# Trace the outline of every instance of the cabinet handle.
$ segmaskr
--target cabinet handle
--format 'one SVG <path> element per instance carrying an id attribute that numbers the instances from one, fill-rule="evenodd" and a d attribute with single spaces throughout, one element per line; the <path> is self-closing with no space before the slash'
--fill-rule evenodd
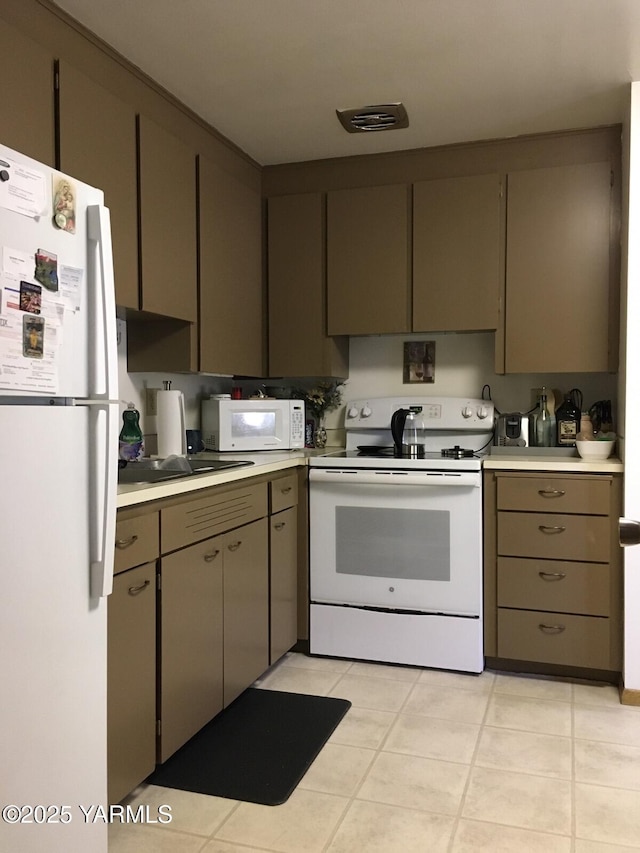
<path id="1" fill-rule="evenodd" d="M 219 555 L 220 551 L 219 549 L 216 549 L 210 552 L 209 552 L 204 555 L 204 561 L 207 562 L 211 562 Z"/>
<path id="2" fill-rule="evenodd" d="M 233 543 L 228 546 L 229 551 L 236 551 L 241 546 L 242 542 L 241 540 L 237 540 L 239 541 Z"/>
<path id="3" fill-rule="evenodd" d="M 566 494 L 565 490 L 549 489 L 542 489 L 538 490 L 538 494 L 542 497 L 547 498 L 561 497 Z"/>
<path id="4" fill-rule="evenodd" d="M 566 573 L 560 572 L 551 573 L 549 572 L 540 571 L 538 573 L 540 578 L 546 581 L 558 581 L 563 579 L 566 577 Z"/>
<path id="5" fill-rule="evenodd" d="M 538 627 L 543 633 L 552 634 L 560 634 L 565 630 L 566 626 L 564 625 L 547 625 L 541 622 Z"/>
<path id="6" fill-rule="evenodd" d="M 138 539 L 138 535 L 134 534 L 128 539 L 120 539 L 115 541 L 115 547 L 120 549 L 124 549 L 134 544 Z"/>
<path id="7" fill-rule="evenodd" d="M 281 492 L 283 495 L 287 494 L 292 491 L 292 486 L 286 486 L 288 487 L 281 488 Z"/>
<path id="8" fill-rule="evenodd" d="M 285 528 L 286 524 L 285 522 L 279 522 L 274 525 L 276 531 L 280 531 Z"/>
<path id="9" fill-rule="evenodd" d="M 128 594 L 134 596 L 141 592 L 150 585 L 151 581 L 147 579 L 141 584 L 137 586 L 129 587 Z"/>
<path id="10" fill-rule="evenodd" d="M 539 525 L 538 528 L 543 533 L 551 535 L 552 534 L 557 534 L 565 531 L 567 527 L 561 526 L 551 526 Z"/>

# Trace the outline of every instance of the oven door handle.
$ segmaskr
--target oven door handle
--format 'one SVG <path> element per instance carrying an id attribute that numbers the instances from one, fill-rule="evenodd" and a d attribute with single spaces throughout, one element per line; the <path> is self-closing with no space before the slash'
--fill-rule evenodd
<path id="1" fill-rule="evenodd" d="M 309 472 L 309 480 L 318 483 L 330 483 L 389 486 L 397 487 L 408 486 L 431 487 L 466 487 L 481 488 L 481 478 L 480 473 L 430 472 L 424 471 L 378 470 L 364 469 L 357 470 L 349 469 L 327 469 L 311 468 Z"/>

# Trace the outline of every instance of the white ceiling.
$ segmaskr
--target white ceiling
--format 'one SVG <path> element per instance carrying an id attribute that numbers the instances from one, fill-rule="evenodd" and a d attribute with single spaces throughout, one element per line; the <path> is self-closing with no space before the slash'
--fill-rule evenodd
<path id="1" fill-rule="evenodd" d="M 640 78 L 640 0 L 99 0 L 56 0 L 58 5 L 143 70 L 262 165 L 421 147 L 615 123 L 623 120 L 630 81 Z M 409 128 L 391 131 L 348 134 L 337 121 L 335 109 L 403 101 L 409 114 Z"/>

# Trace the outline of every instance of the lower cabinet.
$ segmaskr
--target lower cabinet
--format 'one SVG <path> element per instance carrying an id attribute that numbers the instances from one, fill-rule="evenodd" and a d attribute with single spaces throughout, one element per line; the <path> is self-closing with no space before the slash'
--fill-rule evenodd
<path id="1" fill-rule="evenodd" d="M 298 530 L 298 470 L 271 479 L 251 478 L 225 488 L 212 488 L 161 506 L 156 512 L 125 510 L 118 513 L 116 536 L 116 576 L 108 607 L 109 679 L 108 684 L 109 802 L 119 802 L 154 770 L 157 762 L 163 763 L 224 708 L 230 704 L 297 642 Z"/>
<path id="2" fill-rule="evenodd" d="M 222 643 L 223 631 L 223 581 L 220 545 L 215 539 L 210 539 L 163 557 L 161 563 L 159 675 L 160 744 L 159 758 L 162 763 L 222 709 L 223 681 Z"/>
<path id="3" fill-rule="evenodd" d="M 270 532 L 270 655 L 269 663 L 273 664 L 296 644 L 298 638 L 297 623 L 297 507 L 294 506 L 273 515 L 269 518 Z"/>
<path id="4" fill-rule="evenodd" d="M 221 536 L 218 545 L 223 563 L 224 581 L 224 707 L 228 706 L 240 693 L 254 682 L 269 666 L 269 626 L 268 605 L 269 595 L 268 572 L 268 524 L 265 518 Z"/>
<path id="5" fill-rule="evenodd" d="M 154 770 L 156 759 L 156 563 L 152 562 L 120 573 L 114 579 L 113 591 L 108 600 L 108 691 L 107 698 L 108 778 L 108 795 L 110 803 L 117 803 Z"/>
<path id="6" fill-rule="evenodd" d="M 620 514 L 621 494 L 620 478 L 611 474 L 570 474 L 502 472 L 485 472 L 485 654 L 503 661 L 517 661 L 520 668 L 537 670 L 540 666 L 616 673 L 622 666 L 622 585 L 620 549 L 617 540 L 617 521 Z"/>

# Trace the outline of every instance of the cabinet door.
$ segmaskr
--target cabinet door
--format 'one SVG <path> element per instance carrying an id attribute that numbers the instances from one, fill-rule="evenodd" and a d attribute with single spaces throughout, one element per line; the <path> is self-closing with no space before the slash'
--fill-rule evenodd
<path id="1" fill-rule="evenodd" d="M 154 562 L 123 573 L 114 578 L 113 592 L 108 598 L 108 671 L 107 694 L 108 781 L 109 803 L 117 803 L 130 792 L 154 770 L 156 754 L 156 566 Z"/>
<path id="2" fill-rule="evenodd" d="M 320 192 L 269 198 L 268 206 L 269 376 L 329 376 L 343 378 L 348 375 L 348 338 L 327 336 L 326 307 L 325 209 L 323 196 Z"/>
<path id="3" fill-rule="evenodd" d="M 404 184 L 330 191 L 327 196 L 327 249 L 328 335 L 357 335 L 410 332 L 409 275 L 409 191 Z"/>
<path id="4" fill-rule="evenodd" d="M 136 174 L 136 117 L 132 108 L 68 64 L 60 62 L 59 98 L 60 166 L 61 170 L 84 182 L 103 190 L 105 195 L 105 203 L 110 210 L 116 295 L 116 304 L 133 309 L 139 309 Z"/>
<path id="5" fill-rule="evenodd" d="M 205 541 L 163 557 L 161 564 L 161 642 L 160 685 L 161 742 L 160 759 L 162 763 L 222 709 L 222 644 L 223 640 L 222 583 L 223 545 L 219 536 Z"/>
<path id="6" fill-rule="evenodd" d="M 508 175 L 506 290 L 505 372 L 603 372 L 609 370 L 610 255 L 611 181 L 608 161 L 514 172 Z"/>
<path id="7" fill-rule="evenodd" d="M 252 684 L 269 666 L 268 523 L 264 518 L 222 536 L 224 557 L 224 707 L 228 706 L 241 692 Z"/>
<path id="8" fill-rule="evenodd" d="M 428 331 L 451 331 L 492 330 L 497 329 L 501 283 L 501 180 L 498 174 L 483 175 L 424 181 L 414 184 L 413 214 L 413 330 L 417 332 Z"/>
<path id="9" fill-rule="evenodd" d="M 0 143 L 52 167 L 55 159 L 54 110 L 54 88 L 53 81 L 54 57 L 50 52 L 21 34 L 4 21 L 0 19 L 0 74 L 3 81 L 2 117 L 0 127 Z"/>
<path id="10" fill-rule="evenodd" d="M 295 645 L 297 640 L 297 507 L 292 507 L 270 517 L 270 664 L 274 663 Z"/>
<path id="11" fill-rule="evenodd" d="M 263 376 L 262 212 L 259 186 L 253 187 L 201 156 L 199 160 L 200 264 L 200 370 L 207 372 Z"/>
<path id="12" fill-rule="evenodd" d="M 141 114 L 139 118 L 139 179 L 141 282 L 141 309 L 151 313 L 195 323 L 197 318 L 196 162 L 194 152 L 185 144 Z"/>

